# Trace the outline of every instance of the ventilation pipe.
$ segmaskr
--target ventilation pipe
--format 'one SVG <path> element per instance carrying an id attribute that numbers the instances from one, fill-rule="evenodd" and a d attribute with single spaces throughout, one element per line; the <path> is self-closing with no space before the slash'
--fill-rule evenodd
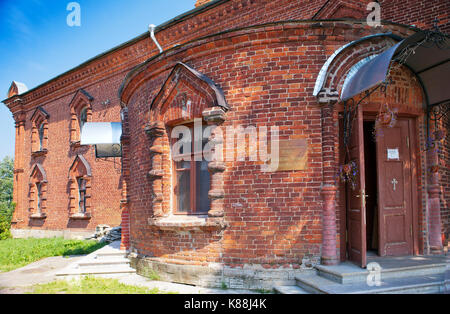
<path id="1" fill-rule="evenodd" d="M 162 47 L 160 45 L 156 39 L 154 31 L 155 31 L 156 26 L 154 24 L 150 24 L 149 27 L 149 29 L 150 35 L 152 39 L 158 48 L 160 53 L 164 52 L 163 51 Z"/>

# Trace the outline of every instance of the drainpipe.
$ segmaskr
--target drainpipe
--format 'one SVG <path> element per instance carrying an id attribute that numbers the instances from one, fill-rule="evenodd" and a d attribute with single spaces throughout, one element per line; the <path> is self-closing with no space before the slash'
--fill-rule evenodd
<path id="1" fill-rule="evenodd" d="M 156 39 L 154 31 L 155 31 L 156 26 L 154 24 L 150 24 L 149 27 L 149 29 L 150 35 L 152 39 L 158 48 L 160 53 L 164 52 L 163 51 L 162 47 L 160 45 Z"/>

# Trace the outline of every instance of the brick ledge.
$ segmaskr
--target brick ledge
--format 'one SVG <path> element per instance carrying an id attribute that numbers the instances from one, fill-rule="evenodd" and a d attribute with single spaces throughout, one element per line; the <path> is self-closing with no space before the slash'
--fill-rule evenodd
<path id="1" fill-rule="evenodd" d="M 91 219 L 91 217 L 90 213 L 75 213 L 77 214 L 73 214 L 69 216 L 70 219 L 79 220 L 86 220 Z"/>
<path id="2" fill-rule="evenodd" d="M 176 215 L 178 216 L 171 216 L 160 218 L 149 218 L 147 223 L 151 226 L 157 227 L 162 230 L 192 229 L 211 228 L 224 229 L 227 225 L 223 219 L 212 218 L 205 215 L 205 216 Z"/>
<path id="3" fill-rule="evenodd" d="M 31 219 L 45 219 L 47 217 L 45 213 L 34 213 L 36 214 L 32 214 L 28 217 Z"/>

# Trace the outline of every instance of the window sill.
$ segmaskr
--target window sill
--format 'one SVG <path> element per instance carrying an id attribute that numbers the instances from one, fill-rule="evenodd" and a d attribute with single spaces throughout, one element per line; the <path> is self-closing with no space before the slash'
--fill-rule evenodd
<path id="1" fill-rule="evenodd" d="M 31 219 L 45 219 L 47 217 L 45 213 L 35 213 L 33 214 L 32 214 L 28 217 Z"/>
<path id="2" fill-rule="evenodd" d="M 223 229 L 227 226 L 222 219 L 213 219 L 205 215 L 200 216 L 182 215 L 174 215 L 169 217 L 157 218 L 158 219 L 150 218 L 148 220 L 148 225 L 156 227 L 161 230 L 197 230 L 207 228 L 219 229 Z"/>
<path id="3" fill-rule="evenodd" d="M 44 150 L 36 151 L 35 151 L 31 153 L 32 157 L 36 158 L 37 157 L 46 155 L 48 151 L 47 149 L 42 149 Z"/>
<path id="4" fill-rule="evenodd" d="M 68 218 L 75 220 L 86 220 L 91 219 L 91 217 L 90 213 L 75 213 L 77 214 L 73 214 Z"/>

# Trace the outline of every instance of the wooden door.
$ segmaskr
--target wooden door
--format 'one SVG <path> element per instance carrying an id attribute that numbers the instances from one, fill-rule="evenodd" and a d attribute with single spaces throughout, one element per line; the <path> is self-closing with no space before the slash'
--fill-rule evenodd
<path id="1" fill-rule="evenodd" d="M 411 121 L 407 119 L 399 119 L 393 128 L 382 128 L 380 134 L 377 138 L 377 156 L 378 190 L 379 194 L 378 201 L 379 206 L 378 210 L 379 214 L 379 256 L 391 256 L 412 255 L 413 253 L 412 192 L 412 188 L 413 181 L 412 176 L 411 143 L 410 125 Z"/>
<path id="2" fill-rule="evenodd" d="M 366 238 L 365 197 L 365 176 L 364 153 L 363 118 L 362 107 L 358 105 L 356 116 L 353 121 L 352 132 L 348 149 L 348 155 L 351 162 L 355 162 L 357 170 L 356 173 L 356 179 L 353 186 L 347 183 L 347 245 L 348 259 L 365 269 L 367 262 L 366 250 L 367 250 Z"/>

